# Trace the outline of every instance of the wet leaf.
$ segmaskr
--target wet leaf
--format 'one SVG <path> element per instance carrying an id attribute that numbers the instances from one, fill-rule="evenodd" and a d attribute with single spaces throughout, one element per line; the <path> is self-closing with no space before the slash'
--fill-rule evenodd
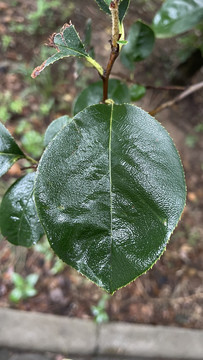
<path id="1" fill-rule="evenodd" d="M 57 255 L 65 262 L 73 267 L 110 293 L 127 284 L 148 270 L 162 254 L 165 249 L 167 242 L 181 215 L 185 204 L 185 183 L 183 171 L 179 156 L 170 137 L 164 128 L 153 118 L 143 110 L 132 105 L 108 105 L 100 104 L 91 106 L 77 114 L 73 119 L 55 138 L 46 149 L 39 164 L 35 190 L 35 199 L 40 219 L 43 225 L 51 246 Z"/>
<path id="2" fill-rule="evenodd" d="M 45 133 L 44 142 L 45 147 L 47 146 L 49 142 L 53 139 L 60 130 L 72 120 L 69 116 L 65 115 L 65 116 L 60 117 L 57 119 L 51 122 L 51 123 L 47 129 Z"/>
<path id="3" fill-rule="evenodd" d="M 0 208 L 0 225 L 1 231 L 8 241 L 15 245 L 19 245 L 29 247 L 35 244 L 42 236 L 44 232 L 41 225 L 37 214 L 33 196 L 33 192 L 35 176 L 35 173 L 30 173 L 19 179 L 9 188 L 3 198 Z"/>

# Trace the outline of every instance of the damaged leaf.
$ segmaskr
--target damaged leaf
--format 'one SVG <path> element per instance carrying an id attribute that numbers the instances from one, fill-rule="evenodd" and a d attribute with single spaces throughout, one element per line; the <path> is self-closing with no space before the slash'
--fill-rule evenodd
<path id="1" fill-rule="evenodd" d="M 73 56 L 76 57 L 81 57 L 86 59 L 91 65 L 95 67 L 100 74 L 103 75 L 103 70 L 101 66 L 91 57 L 89 55 L 86 51 L 84 45 L 81 40 L 76 30 L 75 29 L 74 25 L 70 24 L 65 24 L 61 29 L 60 33 L 56 33 L 52 34 L 49 40 L 47 45 L 56 49 L 58 51 L 46 60 L 39 66 L 35 68 L 31 75 L 32 78 L 35 78 L 48 66 L 65 57 Z"/>

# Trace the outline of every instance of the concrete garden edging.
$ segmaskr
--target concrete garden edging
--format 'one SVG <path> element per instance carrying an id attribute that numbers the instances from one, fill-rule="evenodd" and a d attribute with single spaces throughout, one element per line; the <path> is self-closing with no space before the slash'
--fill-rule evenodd
<path id="1" fill-rule="evenodd" d="M 62 353 L 68 356 L 93 356 L 104 357 L 106 356 L 127 358 L 168 359 L 194 360 L 203 359 L 203 330 L 195 330 L 171 327 L 140 325 L 124 323 L 110 323 L 97 326 L 92 320 L 85 320 L 32 312 L 27 312 L 4 308 L 0 308 L 0 347 L 5 348 L 17 349 L 25 351 L 47 352 Z"/>

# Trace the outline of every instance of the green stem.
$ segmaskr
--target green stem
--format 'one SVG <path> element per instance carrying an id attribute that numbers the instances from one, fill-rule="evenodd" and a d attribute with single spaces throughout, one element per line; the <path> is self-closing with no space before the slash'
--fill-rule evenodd
<path id="1" fill-rule="evenodd" d="M 30 162 L 34 164 L 38 165 L 38 162 L 34 159 L 31 157 L 27 155 L 25 155 L 25 158 Z"/>
<path id="2" fill-rule="evenodd" d="M 91 57 L 89 56 L 87 56 L 86 59 L 92 66 L 96 68 L 100 76 L 103 76 L 104 72 L 104 71 L 101 65 Z"/>

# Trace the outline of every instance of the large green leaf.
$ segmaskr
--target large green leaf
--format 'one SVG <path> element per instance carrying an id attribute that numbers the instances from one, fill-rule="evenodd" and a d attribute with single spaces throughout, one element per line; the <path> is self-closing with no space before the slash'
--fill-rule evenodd
<path id="1" fill-rule="evenodd" d="M 73 56 L 76 57 L 80 57 L 84 58 L 94 66 L 102 76 L 103 74 L 103 70 L 101 66 L 92 58 L 88 55 L 82 42 L 78 34 L 75 29 L 75 27 L 71 24 L 65 24 L 62 29 L 60 33 L 53 34 L 49 39 L 48 45 L 55 48 L 58 52 L 50 57 L 39 66 L 35 68 L 31 76 L 34 78 L 38 76 L 46 67 L 65 57 Z"/>
<path id="2" fill-rule="evenodd" d="M 48 237 L 51 247 L 61 259 L 78 270 L 107 291 L 111 293 L 130 282 L 150 268 L 163 252 L 168 240 L 180 217 L 185 203 L 185 183 L 183 171 L 179 156 L 170 137 L 164 128 L 153 118 L 143 110 L 132 105 L 113 105 L 98 104 L 89 107 L 77 114 L 69 124 L 57 135 L 46 149 L 41 159 L 36 180 L 35 198 L 39 216 Z"/>
<path id="3" fill-rule="evenodd" d="M 4 126 L 1 122 L 0 124 L 0 176 L 1 176 L 6 173 L 13 164 L 18 160 L 25 157 L 25 156 L 21 150 L 16 143 L 14 139 L 9 132 Z"/>
<path id="4" fill-rule="evenodd" d="M 44 140 L 44 144 L 46 147 L 49 143 L 56 135 L 60 130 L 72 120 L 69 116 L 65 115 L 61 117 L 60 117 L 57 119 L 51 122 L 51 123 L 47 129 L 45 133 Z"/>
<path id="5" fill-rule="evenodd" d="M 90 85 L 80 93 L 75 102 L 73 108 L 73 113 L 74 115 L 85 108 L 90 105 L 97 104 L 101 102 L 103 97 L 103 92 L 102 81 L 97 81 L 99 82 L 93 83 Z M 130 101 L 130 95 L 129 90 L 125 83 L 121 82 L 120 80 L 114 79 L 110 79 L 109 82 L 109 86 L 108 97 L 118 104 L 128 102 Z"/>
<path id="6" fill-rule="evenodd" d="M 0 208 L 0 226 L 2 234 L 6 237 L 7 240 L 13 244 L 22 246 L 29 247 L 35 244 L 42 236 L 44 232 L 41 225 L 37 214 L 33 196 L 33 192 L 35 176 L 35 173 L 30 173 L 21 178 L 14 183 L 8 190 L 4 196 Z"/>
<path id="7" fill-rule="evenodd" d="M 203 0 L 166 0 L 160 9 L 156 14 L 153 20 L 153 28 L 157 37 L 162 38 L 168 38 L 184 32 L 191 29 L 203 20 Z"/>
<path id="8" fill-rule="evenodd" d="M 134 64 L 135 62 L 143 60 L 148 57 L 151 53 L 153 49 L 155 39 L 153 30 L 150 27 L 139 20 L 138 20 L 131 26 L 127 39 L 128 43 L 123 48 L 121 54 L 121 60 L 124 65 L 132 70 L 134 69 Z"/>

